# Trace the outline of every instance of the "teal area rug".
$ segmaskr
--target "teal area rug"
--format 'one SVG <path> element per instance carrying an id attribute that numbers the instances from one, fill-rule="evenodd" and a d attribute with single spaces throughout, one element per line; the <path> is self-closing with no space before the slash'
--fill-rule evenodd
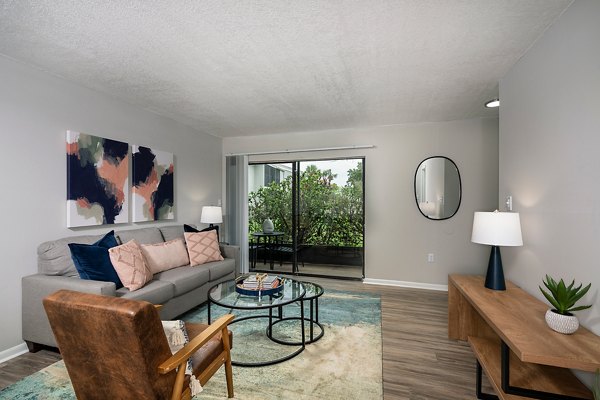
<path id="1" fill-rule="evenodd" d="M 380 297 L 376 296 L 342 291 L 327 290 L 319 300 L 319 319 L 325 330 L 324 336 L 316 342 L 307 345 L 304 351 L 294 358 L 279 364 L 260 368 L 233 367 L 235 398 L 240 400 L 311 399 L 382 399 L 382 358 Z M 0 391 L 0 399 L 34 400 L 55 399 L 76 399 L 63 362 L 60 361 Z M 278 345 L 266 338 L 265 331 L 267 319 L 251 319 L 230 325 L 235 337 L 232 359 L 244 362 L 257 362 L 277 358 L 293 352 L 299 347 Z M 224 373 L 222 369 L 210 380 L 196 399 L 227 399 Z M 279 339 L 292 342 L 300 340 L 301 334 L 300 323 L 297 319 L 276 324 L 272 335 Z M 207 316 L 205 304 L 180 317 L 189 322 L 206 322 Z M 247 311 L 223 309 L 213 305 L 211 309 L 213 320 L 223 313 L 231 312 L 237 316 L 249 315 Z M 284 307 L 284 317 L 298 316 L 300 308 L 298 303 Z M 308 317 L 308 301 L 305 305 L 305 317 Z M 305 330 L 308 339 L 309 329 L 306 323 Z M 315 326 L 315 336 L 321 330 Z"/>

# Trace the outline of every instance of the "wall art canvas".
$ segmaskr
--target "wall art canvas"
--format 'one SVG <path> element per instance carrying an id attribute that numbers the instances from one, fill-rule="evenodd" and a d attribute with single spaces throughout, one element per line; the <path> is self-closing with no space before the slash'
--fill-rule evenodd
<path id="1" fill-rule="evenodd" d="M 164 220 L 174 219 L 174 159 L 172 153 L 155 150 L 147 147 L 132 145 L 132 161 L 133 179 L 132 190 L 133 222 Z"/>
<path id="2" fill-rule="evenodd" d="M 122 223 L 128 222 L 129 216 L 128 206 L 129 188 L 128 178 L 129 174 L 128 143 L 123 142 L 73 131 L 67 131 L 66 138 L 67 168 L 67 227 L 75 227 Z"/>

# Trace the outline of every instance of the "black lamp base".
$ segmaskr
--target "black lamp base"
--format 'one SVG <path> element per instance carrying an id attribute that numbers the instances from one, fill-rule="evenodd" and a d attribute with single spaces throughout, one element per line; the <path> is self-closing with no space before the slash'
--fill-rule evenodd
<path id="1" fill-rule="evenodd" d="M 218 240 L 218 242 L 220 242 L 219 233 L 219 226 L 217 225 L 212 224 L 214 223 L 210 223 L 209 226 L 209 228 L 214 228 L 216 232 Z"/>
<path id="2" fill-rule="evenodd" d="M 485 287 L 489 289 L 496 290 L 506 290 L 505 282 L 502 265 L 500 250 L 498 246 L 492 246 L 488 266 L 485 283 Z"/>

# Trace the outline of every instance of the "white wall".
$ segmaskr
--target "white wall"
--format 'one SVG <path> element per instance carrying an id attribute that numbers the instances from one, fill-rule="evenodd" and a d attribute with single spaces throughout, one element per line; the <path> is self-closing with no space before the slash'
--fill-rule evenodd
<path id="1" fill-rule="evenodd" d="M 151 147 L 175 154 L 175 179 L 176 222 L 198 222 L 202 205 L 216 204 L 221 192 L 221 139 L 204 135 L 173 121 L 142 110 L 97 92 L 73 84 L 0 56 L 0 153 L 3 161 L 0 202 L 2 227 L 0 241 L 2 250 L 0 304 L 0 353 L 21 343 L 21 277 L 36 272 L 36 248 L 40 242 L 66 236 L 85 233 L 103 233 L 113 227 L 71 230 L 66 228 L 66 174 L 65 131 L 69 129 Z M 114 226 L 119 229 L 136 227 L 129 224 Z M 154 226 L 148 223 L 141 226 Z"/>
<path id="2" fill-rule="evenodd" d="M 597 296 L 600 285 L 600 262 L 598 258 L 598 248 L 600 241 L 600 95 L 600 1 L 577 1 L 572 4 L 563 15 L 512 69 L 500 83 L 501 106 L 500 115 L 500 166 L 499 197 L 513 196 L 514 208 L 521 216 L 524 246 L 503 253 L 505 271 L 509 278 L 537 297 L 543 299 L 538 287 L 546 273 L 558 278 L 593 284 L 582 304 L 593 304 L 592 309 L 577 313 L 583 325 L 600 335 L 600 303 Z"/>
<path id="3" fill-rule="evenodd" d="M 365 156 L 366 192 L 366 278 L 446 285 L 448 273 L 484 273 L 489 255 L 489 247 L 470 243 L 473 214 L 475 210 L 492 210 L 497 207 L 498 161 L 498 120 L 493 118 L 441 123 L 433 123 L 280 135 L 228 138 L 223 141 L 224 154 L 235 153 L 359 145 L 375 145 L 372 149 L 290 154 L 278 156 L 253 156 L 250 160 L 277 161 L 293 159 L 311 159 Z M 431 221 L 421 215 L 415 202 L 413 184 L 416 168 L 423 159 L 436 155 L 444 155 L 455 161 L 461 174 L 463 185 L 463 200 L 459 211 L 453 218 L 443 221 Z M 427 253 L 435 253 L 436 263 L 427 264 Z"/>

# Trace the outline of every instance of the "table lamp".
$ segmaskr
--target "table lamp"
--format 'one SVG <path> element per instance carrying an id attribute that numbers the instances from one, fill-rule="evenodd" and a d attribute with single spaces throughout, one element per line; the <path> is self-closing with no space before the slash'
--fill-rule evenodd
<path id="1" fill-rule="evenodd" d="M 492 245 L 485 282 L 485 287 L 494 290 L 506 290 L 499 246 L 523 246 L 519 214 L 511 212 L 502 212 L 496 211 L 492 212 L 475 212 L 473 224 L 471 241 L 474 243 Z"/>
<path id="2" fill-rule="evenodd" d="M 222 212 L 222 208 L 219 206 L 203 206 L 202 208 L 200 222 L 203 223 L 208 223 L 210 227 L 214 227 L 217 232 L 217 236 L 219 236 L 218 227 L 213 224 L 223 223 Z"/>

